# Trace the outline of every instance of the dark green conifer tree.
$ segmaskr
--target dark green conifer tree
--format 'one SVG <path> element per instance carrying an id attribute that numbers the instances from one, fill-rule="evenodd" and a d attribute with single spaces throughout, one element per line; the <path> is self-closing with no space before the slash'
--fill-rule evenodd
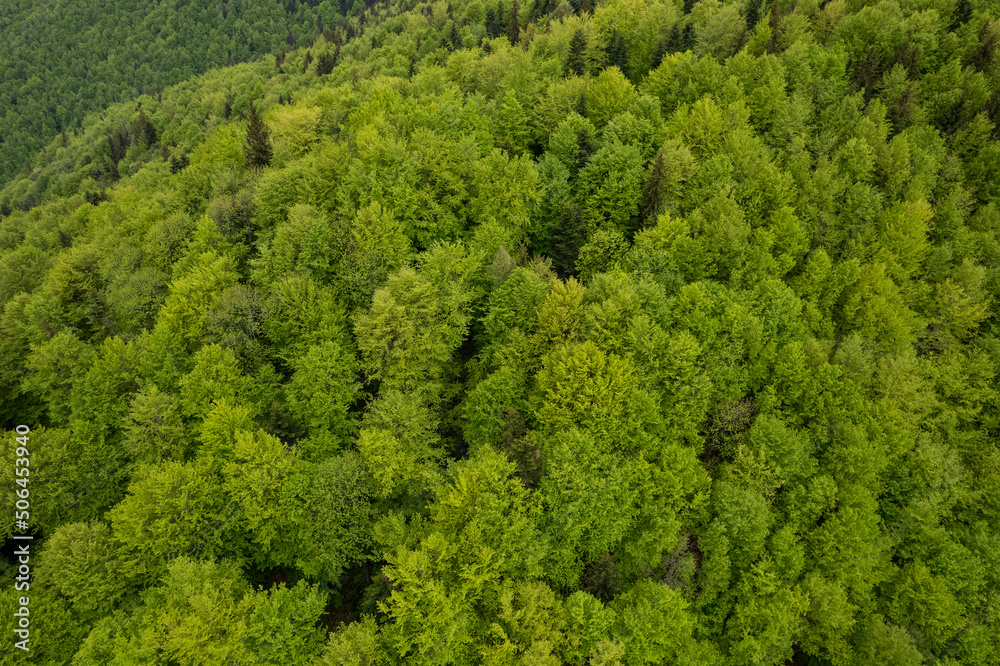
<path id="1" fill-rule="evenodd" d="M 316 69 L 317 75 L 321 76 L 329 74 L 333 71 L 335 60 L 335 54 L 328 51 L 319 56 L 317 60 Z"/>
<path id="2" fill-rule="evenodd" d="M 760 11 L 762 3 L 762 0 L 750 0 L 747 6 L 745 16 L 747 27 L 747 32 L 751 33 L 756 25 L 760 18 Z"/>
<path id="3" fill-rule="evenodd" d="M 655 220 L 660 211 L 663 182 L 665 174 L 665 165 L 662 151 L 657 154 L 645 184 L 641 206 L 641 211 L 643 222 L 648 225 L 655 224 Z"/>
<path id="4" fill-rule="evenodd" d="M 497 37 L 500 33 L 500 19 L 499 21 L 497 10 L 492 7 L 488 7 L 486 10 L 485 19 L 485 26 L 487 34 L 490 39 Z"/>
<path id="5" fill-rule="evenodd" d="M 973 8 L 971 0 L 958 0 L 953 16 L 953 21 L 949 28 L 949 31 L 954 31 L 963 25 L 971 19 L 973 15 Z"/>
<path id="6" fill-rule="evenodd" d="M 565 69 L 565 75 L 569 75 L 574 74 L 583 76 L 586 66 L 584 57 L 584 53 L 586 46 L 586 38 L 582 29 L 578 29 L 574 34 L 570 43 L 570 50 Z"/>
<path id="7" fill-rule="evenodd" d="M 447 42 L 452 50 L 461 48 L 462 42 L 460 34 L 456 23 L 452 22 L 450 30 L 447 37 Z"/>
<path id="8" fill-rule="evenodd" d="M 269 130 L 257 112 L 253 99 L 251 99 L 247 116 L 248 120 L 247 137 L 245 152 L 249 166 L 261 167 L 270 165 L 272 157 L 272 149 Z"/>
<path id="9" fill-rule="evenodd" d="M 132 129 L 132 143 L 141 143 L 145 147 L 151 147 L 157 141 L 157 135 L 156 130 L 140 105 L 139 108 L 139 116 L 134 123 Z M 63 133 L 64 138 L 66 133 Z"/>
<path id="10" fill-rule="evenodd" d="M 507 28 L 507 36 L 511 44 L 515 46 L 518 42 L 520 37 L 519 12 L 519 7 L 518 0 L 514 0 L 508 17 Z"/>
<path id="11" fill-rule="evenodd" d="M 627 49 L 624 38 L 616 29 L 613 33 L 606 52 L 606 61 L 609 66 L 617 66 L 626 76 L 628 72 L 629 62 Z"/>

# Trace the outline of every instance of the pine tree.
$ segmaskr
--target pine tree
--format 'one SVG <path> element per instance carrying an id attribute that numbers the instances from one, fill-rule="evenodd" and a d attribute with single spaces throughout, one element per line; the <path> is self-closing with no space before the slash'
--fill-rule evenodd
<path id="1" fill-rule="evenodd" d="M 456 23 L 452 22 L 451 28 L 448 34 L 447 41 L 451 49 L 453 50 L 461 48 L 462 42 L 460 34 Z"/>
<path id="2" fill-rule="evenodd" d="M 307 51 L 304 59 L 303 70 L 303 75 L 307 70 L 311 64 L 313 59 L 312 60 L 311 52 Z"/>
<path id="3" fill-rule="evenodd" d="M 249 165 L 253 167 L 261 167 L 270 165 L 272 157 L 272 150 L 268 128 L 257 112 L 252 98 L 249 105 L 247 135 L 247 142 L 245 148 L 245 152 Z"/>
<path id="4" fill-rule="evenodd" d="M 139 111 L 139 116 L 132 126 L 132 144 L 140 143 L 146 147 L 152 146 L 157 141 L 157 134 L 155 128 L 152 124 L 140 104 Z"/>
<path id="5" fill-rule="evenodd" d="M 777 4 L 772 5 L 769 20 L 769 26 L 771 30 L 771 36 L 767 48 L 768 54 L 776 54 L 780 53 L 782 49 L 781 42 L 781 26 L 782 14 L 777 5 Z"/>
<path id="6" fill-rule="evenodd" d="M 551 250 L 553 265 L 560 277 L 565 277 L 573 274 L 578 255 L 587 233 L 587 226 L 583 218 L 581 209 L 576 204 L 571 202 L 565 207 L 558 221 L 552 237 Z"/>
<path id="7" fill-rule="evenodd" d="M 585 125 L 580 127 L 577 136 L 577 148 L 576 162 L 574 168 L 574 175 L 586 166 L 589 161 L 592 154 L 597 151 L 598 145 L 595 137 L 588 126 Z M 582 97 L 582 103 L 585 105 L 585 97 Z M 582 110 L 586 110 L 585 106 Z"/>
<path id="8" fill-rule="evenodd" d="M 617 596 L 621 590 L 621 578 L 618 565 L 615 560 L 609 553 L 605 553 L 597 560 L 587 565 L 583 578 L 584 590 L 605 603 L 609 602 Z"/>
<path id="9" fill-rule="evenodd" d="M 650 70 L 655 69 L 660 66 L 664 57 L 669 51 L 669 46 L 673 32 L 670 36 L 663 35 L 658 42 L 651 61 Z"/>
<path id="10" fill-rule="evenodd" d="M 584 74 L 586 67 L 584 56 L 586 45 L 586 37 L 582 29 L 578 29 L 574 34 L 570 43 L 570 50 L 565 69 L 565 75 L 575 74 L 581 76 Z"/>
<path id="11" fill-rule="evenodd" d="M 516 45 L 518 43 L 520 35 L 519 15 L 519 7 L 518 0 L 514 0 L 511 10 L 508 17 L 507 32 L 508 39 L 512 45 Z"/>
<path id="12" fill-rule="evenodd" d="M 683 50 L 688 50 L 693 48 L 695 42 L 694 27 L 692 23 L 687 23 L 684 28 L 681 41 Z"/>
<path id="13" fill-rule="evenodd" d="M 586 96 L 585 91 L 581 91 L 581 93 L 578 98 L 574 110 L 575 112 L 582 117 L 587 118 L 587 109 Z"/>
<path id="14" fill-rule="evenodd" d="M 317 75 L 321 76 L 329 74 L 333 71 L 335 60 L 335 54 L 328 51 L 319 56 L 317 60 L 316 69 Z"/>
<path id="15" fill-rule="evenodd" d="M 973 15 L 973 8 L 971 0 L 958 0 L 954 14 L 953 22 L 949 27 L 949 31 L 954 31 L 969 21 Z"/>
<path id="16" fill-rule="evenodd" d="M 612 35 L 606 54 L 607 60 L 609 66 L 616 66 L 623 73 L 627 75 L 629 70 L 629 62 L 626 44 L 624 39 L 620 33 L 615 31 Z"/>
<path id="17" fill-rule="evenodd" d="M 756 25 L 760 18 L 760 11 L 762 3 L 762 0 L 750 0 L 746 9 L 746 16 L 747 32 L 751 33 Z"/>
<path id="18" fill-rule="evenodd" d="M 495 38 L 499 35 L 500 31 L 498 15 L 496 10 L 492 7 L 488 7 L 486 10 L 485 21 L 485 26 L 487 35 L 490 39 Z"/>
<path id="19" fill-rule="evenodd" d="M 866 95 L 871 96 L 873 86 L 878 82 L 881 77 L 882 71 L 882 55 L 878 46 L 872 46 L 867 52 L 865 57 L 857 67 L 852 78 L 852 81 L 857 89 L 865 89 Z"/>
<path id="20" fill-rule="evenodd" d="M 662 151 L 657 154 L 644 188 L 641 209 L 641 214 L 645 223 L 650 225 L 655 224 L 655 220 L 660 211 L 663 183 L 665 172 L 665 165 Z"/>

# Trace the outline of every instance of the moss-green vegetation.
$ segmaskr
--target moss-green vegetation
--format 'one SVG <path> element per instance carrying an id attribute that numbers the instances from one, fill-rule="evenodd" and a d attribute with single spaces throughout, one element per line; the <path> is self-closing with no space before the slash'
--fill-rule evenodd
<path id="1" fill-rule="evenodd" d="M 56 133 L 63 132 L 69 137 L 78 135 L 88 114 L 100 112 L 113 103 L 131 100 L 142 94 L 157 95 L 163 89 L 209 69 L 251 60 L 310 42 L 325 32 L 342 40 L 354 32 L 345 14 L 355 16 L 364 6 L 354 10 L 342 0 L 72 0 L 66 1 L 8 0 L 0 14 L 0 174 L 0 184 L 35 168 L 36 154 Z"/>
<path id="2" fill-rule="evenodd" d="M 456 1 L 358 10 L 364 32 L 341 46 L 322 40 L 283 56 L 218 70 L 95 117 L 78 136 L 51 144 L 31 175 L 0 191 L 0 379 L 4 425 L 31 424 L 33 526 L 44 539 L 32 592 L 37 663 L 112 664 L 1000 664 L 1000 102 L 999 24 L 994 6 L 977 2 L 679 3 L 631 0 L 527 3 Z M 15 606 L 10 567 L 0 592 L 0 610 Z M 2 440 L 4 469 L 14 469 L 14 434 Z M 12 512 L 15 496 L 5 482 L 0 510 Z"/>

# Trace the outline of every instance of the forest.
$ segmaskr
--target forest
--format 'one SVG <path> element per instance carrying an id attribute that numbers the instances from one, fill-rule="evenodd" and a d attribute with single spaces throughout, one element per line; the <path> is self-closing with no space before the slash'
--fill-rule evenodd
<path id="1" fill-rule="evenodd" d="M 79 133 L 88 114 L 99 113 L 113 103 L 131 100 L 142 94 L 157 94 L 167 85 L 176 84 L 212 68 L 244 62 L 315 40 L 321 34 L 346 29 L 345 15 L 364 11 L 364 1 L 358 0 L 357 7 L 340 0 L 280 0 L 60 0 L 6 0 L 0 14 L 0 166 L 0 185 L 31 169 L 37 154 L 57 133 Z"/>
<path id="2" fill-rule="evenodd" d="M 0 523 L 1 664 L 162 665 L 829 666 L 1000 665 L 1000 8 L 986 0 L 475 0 L 386 0 L 343 13 L 334 31 L 108 106 L 65 135 L 51 130 L 29 168 L 0 190 L 0 495 L 7 516 L 30 490 L 30 528 Z M 14 536 L 32 535 L 30 592 L 15 591 Z M 11 649 L 23 596 L 30 595 L 31 650 Z M 13 471 L 30 452 L 30 477 L 17 486 Z"/>

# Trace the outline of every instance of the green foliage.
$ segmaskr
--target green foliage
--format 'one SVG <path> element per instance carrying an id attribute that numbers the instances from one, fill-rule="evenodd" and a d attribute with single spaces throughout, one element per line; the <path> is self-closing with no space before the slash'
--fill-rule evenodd
<path id="1" fill-rule="evenodd" d="M 320 460 L 342 446 L 358 430 L 355 421 L 348 412 L 357 396 L 358 386 L 355 380 L 355 362 L 352 356 L 347 356 L 336 342 L 328 341 L 310 347 L 303 357 L 292 363 L 296 371 L 286 389 L 289 408 L 292 414 L 309 429 L 310 443 L 305 447 L 307 456 Z"/>
<path id="2" fill-rule="evenodd" d="M 128 591 L 122 584 L 122 566 L 115 542 L 108 527 L 103 523 L 65 523 L 59 527 L 45 543 L 39 568 L 39 578 L 50 581 L 61 595 L 69 599 L 75 612 L 98 619 L 109 613 L 118 599 Z"/>
<path id="3" fill-rule="evenodd" d="M 144 581 L 153 580 L 166 571 L 170 561 L 179 556 L 209 556 L 226 551 L 231 545 L 225 543 L 225 533 L 229 529 L 230 513 L 222 487 L 202 464 L 170 461 L 154 467 L 146 467 L 144 477 L 130 484 L 128 496 L 111 510 L 109 515 L 114 536 L 124 546 L 125 574 Z"/>
<path id="4" fill-rule="evenodd" d="M 634 88 L 618 67 L 608 67 L 587 87 L 586 97 L 587 116 L 598 129 L 602 128 L 616 114 L 626 110 L 635 99 L 636 93 Z"/>
<path id="5" fill-rule="evenodd" d="M 307 575 L 337 582 L 343 570 L 369 558 L 373 543 L 372 537 L 373 517 L 371 480 L 364 469 L 361 456 L 352 451 L 326 460 L 317 466 L 303 498 L 303 505 L 297 517 L 300 543 L 309 545 L 300 551 L 298 566 Z"/>
<path id="6" fill-rule="evenodd" d="M 226 497 L 240 509 L 239 518 L 242 525 L 253 537 L 266 554 L 287 530 L 288 524 L 292 519 L 282 502 L 283 490 L 290 477 L 297 472 L 297 456 L 275 437 L 259 430 L 254 432 L 238 430 L 235 435 L 233 461 L 223 467 L 224 486 L 215 486 L 220 493 L 224 488 Z"/>
<path id="7" fill-rule="evenodd" d="M 78 3 L 61 7 L 32 8 L 14 5 L 3 26 L 3 40 L 18 46 L 4 51 L 0 62 L 7 74 L 0 89 L 0 99 L 8 112 L 2 133 L 5 138 L 0 180 L 4 184 L 17 175 L 51 136 L 61 133 L 59 148 L 76 136 L 85 118 L 111 104 L 151 95 L 209 69 L 255 60 L 280 49 L 291 30 L 300 38 L 314 38 L 323 32 L 323 21 L 332 26 L 335 19 L 343 21 L 339 7 L 274 3 L 264 6 L 224 5 L 220 7 L 196 0 L 187 3 L 159 2 L 146 6 L 131 1 L 97 9 Z M 118 151 L 126 152 L 153 147 L 162 136 L 163 118 L 151 110 L 148 103 L 130 103 L 130 117 L 123 119 L 110 138 Z M 220 115 L 229 119 L 234 100 L 213 95 Z M 36 40 L 19 38 L 41 24 L 47 28 Z"/>
<path id="8" fill-rule="evenodd" d="M 82 664 L 132 664 L 147 663 L 161 653 L 178 662 L 206 665 L 228 661 L 241 664 L 304 663 L 319 651 L 322 634 L 313 626 L 324 608 L 325 596 L 316 589 L 301 583 L 292 588 L 275 588 L 267 592 L 250 590 L 233 561 L 201 562 L 183 556 L 172 563 L 161 585 L 143 593 L 142 604 L 134 613 L 110 615 L 96 626 L 77 654 L 76 660 Z M 288 618 L 298 618 L 299 622 L 289 627 Z"/>
<path id="9" fill-rule="evenodd" d="M 38 154 L 31 173 L 0 192 L 0 409 L 6 427 L 0 457 L 9 470 L 28 455 L 31 472 L 0 488 L 0 504 L 11 513 L 30 491 L 30 529 L 43 540 L 32 590 L 40 663 L 714 664 L 989 664 L 996 661 L 1000 507 L 997 306 L 1000 301 L 995 10 L 980 2 L 931 5 L 597 1 L 521 4 L 463 1 L 412 8 L 404 2 L 285 6 L 325 39 L 107 109 Z M 212 10 L 241 18 L 232 38 L 256 44 L 244 7 Z M 24 88 L 7 123 L 37 98 Z M 282 29 L 288 46 L 311 35 Z M 169 16 L 187 20 L 190 1 Z"/>
<path id="10" fill-rule="evenodd" d="M 380 652 L 380 645 L 378 628 L 373 617 L 367 616 L 360 621 L 354 622 L 334 633 L 331 632 L 329 641 L 318 658 L 313 663 L 317 666 L 366 666 L 377 662 Z"/>
<path id="11" fill-rule="evenodd" d="M 153 464 L 166 460 L 183 461 L 189 448 L 189 436 L 186 425 L 182 422 L 179 404 L 171 395 L 163 393 L 152 384 L 147 390 L 139 393 L 133 400 L 130 411 L 123 429 L 123 445 L 138 464 Z"/>
<path id="12" fill-rule="evenodd" d="M 439 250 L 441 259 L 456 263 L 441 268 L 451 274 L 436 276 L 432 273 L 433 264 L 429 262 L 421 273 L 407 266 L 389 278 L 387 285 L 375 293 L 371 308 L 357 315 L 355 329 L 363 368 L 369 379 L 379 381 L 382 392 L 393 389 L 405 392 L 421 392 L 433 403 L 444 389 L 443 382 L 455 352 L 463 339 L 468 325 L 468 315 L 464 307 L 468 298 L 463 279 L 471 265 L 463 250 L 459 249 L 455 258 L 448 257 L 449 248 L 442 246 Z"/>
<path id="13" fill-rule="evenodd" d="M 25 364 L 28 374 L 22 382 L 23 389 L 44 394 L 49 404 L 49 420 L 54 425 L 65 424 L 71 413 L 70 397 L 73 386 L 88 369 L 94 355 L 93 349 L 70 332 L 63 331 L 41 345 L 33 348 Z"/>

